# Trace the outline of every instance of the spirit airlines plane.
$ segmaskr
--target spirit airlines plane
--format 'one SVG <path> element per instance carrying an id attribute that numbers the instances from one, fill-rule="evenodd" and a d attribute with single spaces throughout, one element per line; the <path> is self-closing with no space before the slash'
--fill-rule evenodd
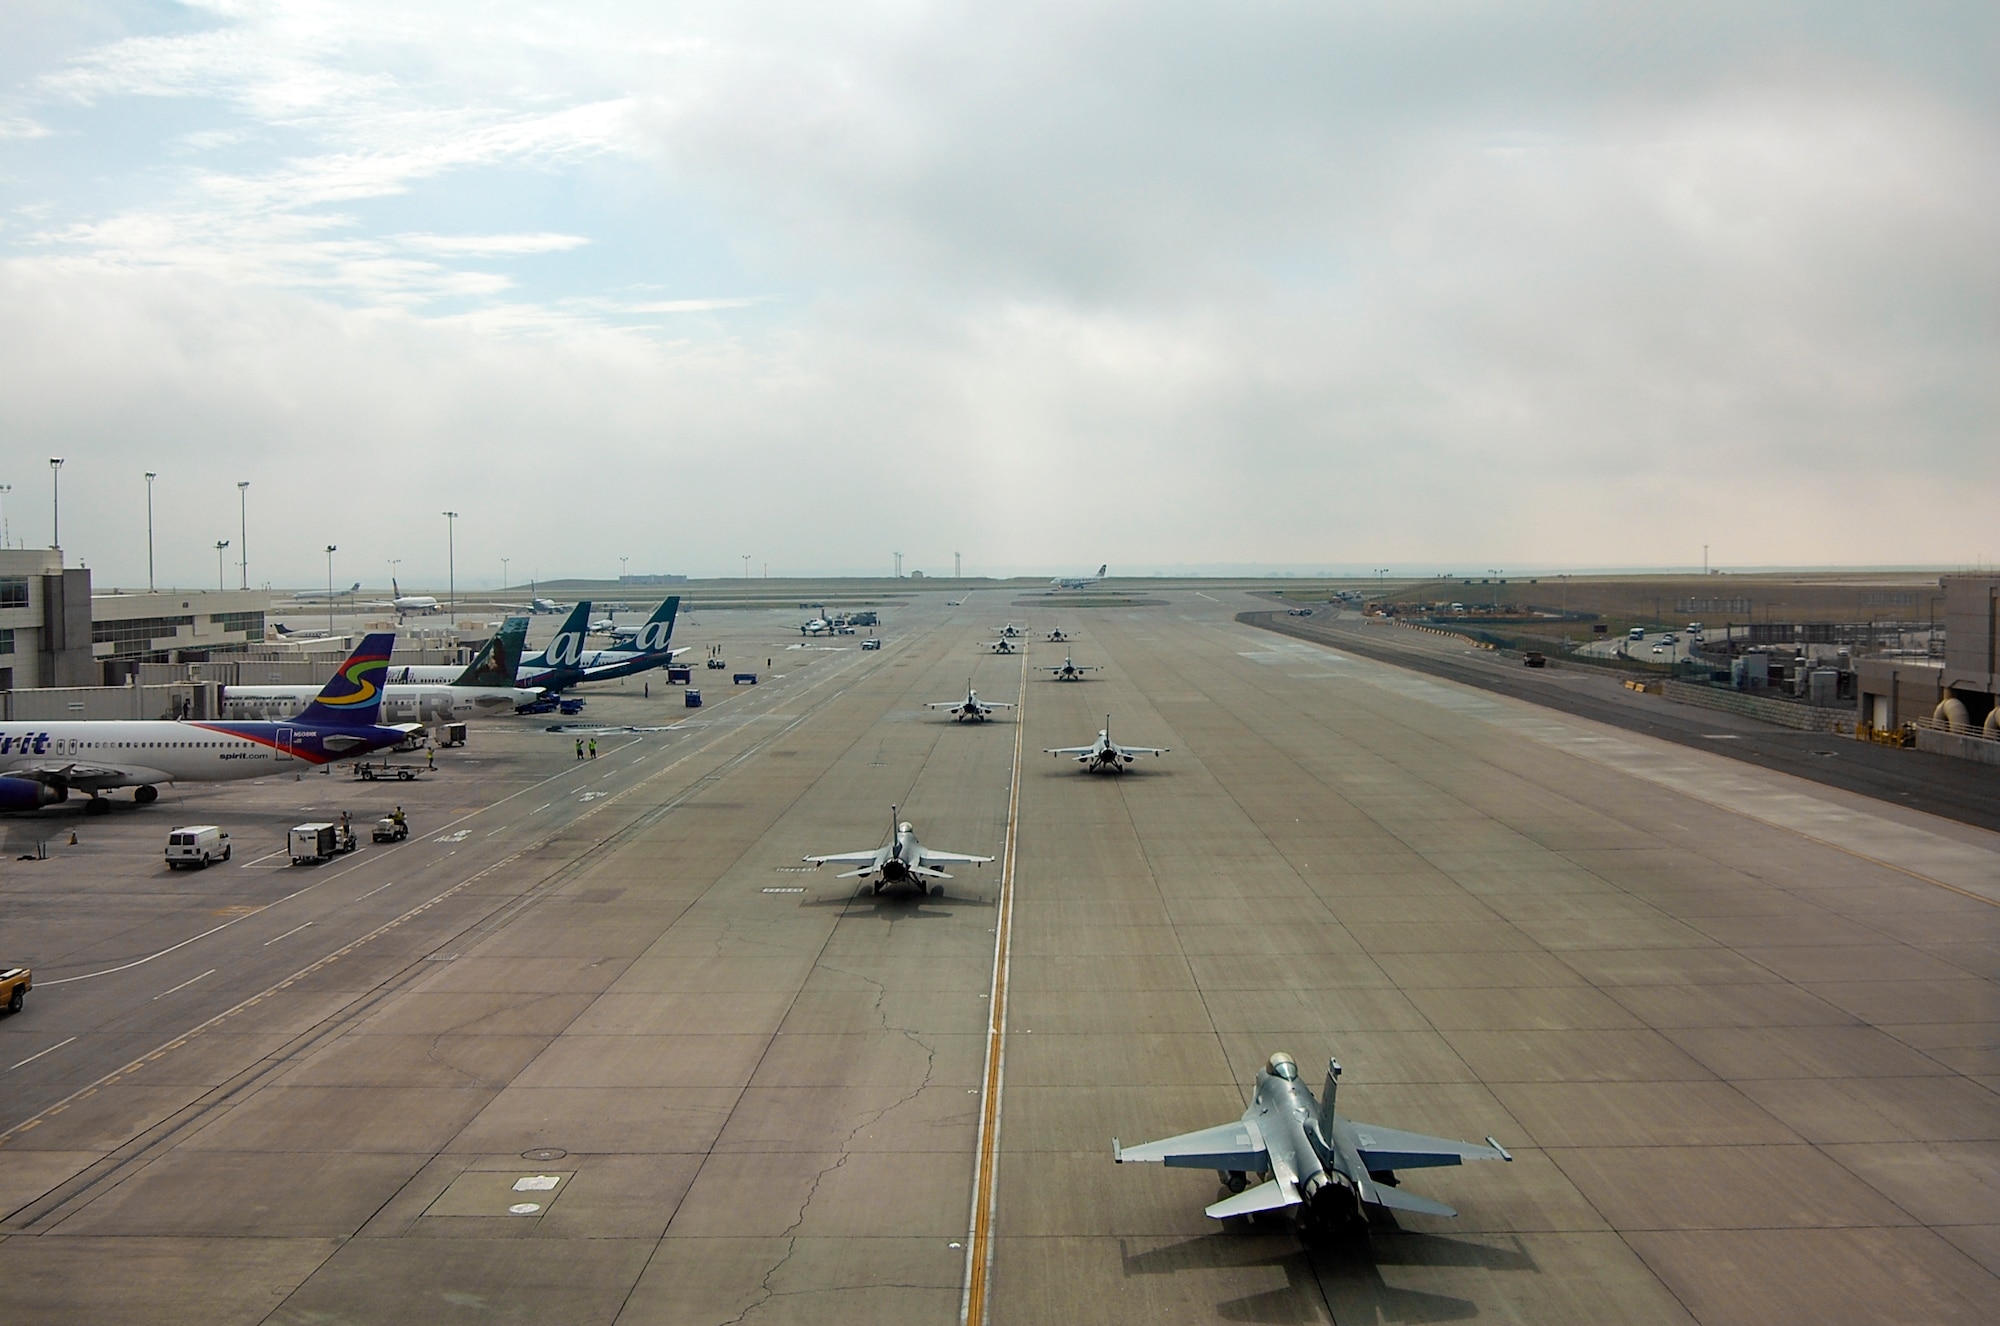
<path id="1" fill-rule="evenodd" d="M 384 687 L 383 714 L 392 723 L 431 724 L 513 714 L 521 707 L 533 703 L 542 691 L 512 685 L 526 630 L 526 619 L 515 618 L 490 640 L 466 669 L 444 669 L 449 675 L 446 680 L 431 682 L 410 679 L 409 673 L 430 670 L 407 667 L 389 669 Z M 314 688 L 287 686 L 230 686 L 223 693 L 224 718 L 280 720 L 298 715 L 316 696 Z"/>
<path id="2" fill-rule="evenodd" d="M 363 756 L 403 740 L 411 728 L 379 724 L 383 679 L 393 645 L 392 632 L 367 635 L 309 706 L 290 722 L 180 721 L 73 721 L 0 723 L 0 809 L 35 809 L 66 800 L 71 790 L 88 793 L 90 811 L 104 811 L 110 804 L 100 793 L 116 788 L 133 786 L 135 802 L 156 801 L 160 783 L 230 781 L 261 777 Z"/>

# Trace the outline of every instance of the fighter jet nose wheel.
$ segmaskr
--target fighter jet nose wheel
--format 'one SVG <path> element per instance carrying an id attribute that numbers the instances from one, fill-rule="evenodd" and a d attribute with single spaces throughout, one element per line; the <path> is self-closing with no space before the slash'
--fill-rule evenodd
<path id="1" fill-rule="evenodd" d="M 150 785 L 143 785 L 136 788 L 134 792 L 134 801 L 139 804 L 149 804 L 156 801 L 159 795 L 157 787 Z"/>

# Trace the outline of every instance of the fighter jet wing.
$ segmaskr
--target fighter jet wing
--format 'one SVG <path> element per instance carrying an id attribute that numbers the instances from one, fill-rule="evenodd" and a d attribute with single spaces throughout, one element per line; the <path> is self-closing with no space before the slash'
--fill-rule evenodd
<path id="1" fill-rule="evenodd" d="M 922 851 L 922 864 L 927 865 L 936 862 L 981 864 L 993 861 L 994 857 L 937 851 L 925 847 Z"/>
<path id="2" fill-rule="evenodd" d="M 1245 1171 L 1263 1171 L 1270 1163 L 1264 1142 L 1254 1122 L 1245 1118 L 1231 1123 L 1129 1148 L 1122 1148 L 1114 1138 L 1114 1161 L 1118 1163 L 1159 1163 L 1169 1166 Z"/>
<path id="3" fill-rule="evenodd" d="M 929 709 L 939 709 L 956 710 L 965 707 L 965 701 L 952 701 L 948 702 L 928 702 L 925 707 Z"/>
<path id="4" fill-rule="evenodd" d="M 1356 1151 L 1370 1171 L 1387 1171 L 1457 1165 L 1470 1160 L 1511 1160 L 1512 1156 L 1489 1139 L 1487 1144 L 1477 1144 L 1418 1134 L 1345 1119 Z"/>
<path id="5" fill-rule="evenodd" d="M 1122 753 L 1128 755 L 1157 755 L 1168 753 L 1169 748 L 1150 748 L 1120 744 L 1117 749 Z"/>
<path id="6" fill-rule="evenodd" d="M 878 862 L 882 854 L 881 849 L 817 856 L 809 856 L 802 858 L 805 862 L 816 865 L 823 864 L 857 864 Z"/>
<path id="7" fill-rule="evenodd" d="M 1067 748 L 1045 748 L 1044 752 L 1054 756 L 1066 756 L 1081 757 L 1093 754 L 1096 749 L 1093 745 Z"/>

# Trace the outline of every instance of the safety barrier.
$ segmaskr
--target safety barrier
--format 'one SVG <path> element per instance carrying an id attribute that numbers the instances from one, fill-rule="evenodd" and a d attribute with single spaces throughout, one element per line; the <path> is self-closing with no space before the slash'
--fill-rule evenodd
<path id="1" fill-rule="evenodd" d="M 1670 680 L 1664 683 L 1664 694 L 1668 700 L 1752 718 L 1797 730 L 1831 733 L 1845 733 L 1853 721 L 1848 711 L 1815 707 L 1784 700 Z"/>

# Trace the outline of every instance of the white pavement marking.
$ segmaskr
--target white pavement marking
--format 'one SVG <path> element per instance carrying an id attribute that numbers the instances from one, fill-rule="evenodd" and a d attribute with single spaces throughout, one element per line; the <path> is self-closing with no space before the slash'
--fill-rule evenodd
<path id="1" fill-rule="evenodd" d="M 308 921 L 264 942 L 263 946 L 268 946 L 297 933 L 313 925 L 313 921 Z"/>
<path id="2" fill-rule="evenodd" d="M 152 997 L 156 1000 L 186 988 L 204 979 L 209 975 L 214 974 L 217 969 L 210 969 L 200 975 L 158 994 Z"/>
<path id="3" fill-rule="evenodd" d="M 10 1066 L 7 1071 L 12 1071 L 36 1060 L 76 1040 L 77 1036 L 72 1036 Z"/>

